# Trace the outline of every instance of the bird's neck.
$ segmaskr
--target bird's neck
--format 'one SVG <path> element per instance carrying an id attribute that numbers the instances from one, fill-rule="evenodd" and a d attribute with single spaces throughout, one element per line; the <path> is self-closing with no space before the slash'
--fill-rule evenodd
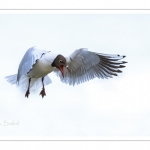
<path id="1" fill-rule="evenodd" d="M 46 54 L 42 56 L 42 58 L 49 62 L 51 64 L 52 64 L 54 60 L 57 56 L 59 54 L 51 53 L 53 52 L 50 52 L 46 53 Z"/>

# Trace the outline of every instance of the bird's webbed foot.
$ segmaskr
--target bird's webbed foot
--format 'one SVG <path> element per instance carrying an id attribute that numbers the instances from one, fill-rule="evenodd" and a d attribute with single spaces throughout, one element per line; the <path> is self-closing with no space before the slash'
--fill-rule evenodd
<path id="1" fill-rule="evenodd" d="M 26 97 L 28 98 L 29 94 L 30 94 L 29 90 L 27 90 L 25 96 Z"/>
<path id="2" fill-rule="evenodd" d="M 40 91 L 40 95 L 42 96 L 42 99 L 45 95 L 46 97 L 45 88 L 43 88 L 41 92 Z"/>

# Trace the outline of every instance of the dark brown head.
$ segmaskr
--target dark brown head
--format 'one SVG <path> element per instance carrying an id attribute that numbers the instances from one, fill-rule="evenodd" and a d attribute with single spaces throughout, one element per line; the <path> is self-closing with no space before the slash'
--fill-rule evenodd
<path id="1" fill-rule="evenodd" d="M 64 68 L 65 66 L 68 70 L 70 73 L 70 71 L 67 65 L 66 58 L 64 56 L 60 55 L 58 55 L 54 60 L 51 66 L 58 68 L 61 72 L 63 77 L 64 77 Z"/>

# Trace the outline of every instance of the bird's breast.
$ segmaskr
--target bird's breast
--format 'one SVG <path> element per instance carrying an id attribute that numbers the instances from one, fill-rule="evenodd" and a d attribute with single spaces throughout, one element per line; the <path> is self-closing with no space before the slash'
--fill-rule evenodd
<path id="1" fill-rule="evenodd" d="M 34 65 L 33 64 L 32 68 L 27 75 L 28 77 L 37 78 L 43 77 L 46 76 L 46 75 L 54 70 L 54 67 L 50 66 L 52 65 L 46 60 L 41 58 L 39 59 L 38 59 Z"/>

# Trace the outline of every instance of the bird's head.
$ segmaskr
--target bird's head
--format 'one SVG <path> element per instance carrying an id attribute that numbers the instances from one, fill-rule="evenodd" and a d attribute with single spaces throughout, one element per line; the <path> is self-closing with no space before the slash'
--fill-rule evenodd
<path id="1" fill-rule="evenodd" d="M 64 68 L 65 66 L 70 73 L 70 70 L 67 65 L 66 58 L 64 56 L 60 55 L 58 55 L 54 60 L 52 64 L 52 66 L 57 68 L 61 71 L 63 78 L 64 76 Z"/>

